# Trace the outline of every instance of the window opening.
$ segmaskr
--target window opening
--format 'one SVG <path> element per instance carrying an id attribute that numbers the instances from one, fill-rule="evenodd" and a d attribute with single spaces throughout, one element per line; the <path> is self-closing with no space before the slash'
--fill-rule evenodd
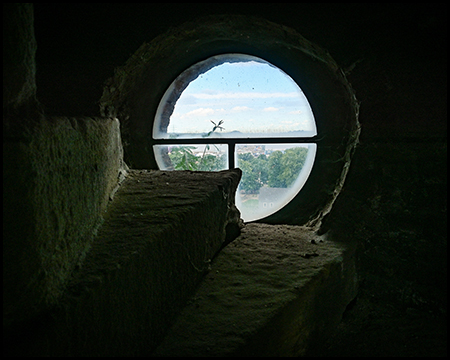
<path id="1" fill-rule="evenodd" d="M 243 171 L 236 198 L 236 205 L 243 215 L 244 220 L 249 221 L 260 219 L 270 215 L 290 202 L 298 193 L 305 183 L 311 171 L 316 152 L 316 144 L 289 144 L 280 143 L 276 144 L 242 144 L 236 145 L 235 157 L 236 165 Z"/>
<path id="2" fill-rule="evenodd" d="M 167 170 L 180 170 L 203 171 L 221 171 L 229 168 L 228 163 L 228 144 L 188 144 L 166 145 L 155 145 L 155 155 L 157 155 L 157 161 L 160 168 Z"/>
<path id="3" fill-rule="evenodd" d="M 236 196 L 236 204 L 244 221 L 259 220 L 276 212 L 292 200 L 304 185 L 312 169 L 317 147 L 314 141 L 317 132 L 313 112 L 305 95 L 295 81 L 280 69 L 261 58 L 243 54 L 222 54 L 207 59 L 190 67 L 176 78 L 166 91 L 157 109 L 153 129 L 154 152 L 159 169 L 171 170 L 216 171 L 237 167 L 241 168 L 243 174 Z"/>

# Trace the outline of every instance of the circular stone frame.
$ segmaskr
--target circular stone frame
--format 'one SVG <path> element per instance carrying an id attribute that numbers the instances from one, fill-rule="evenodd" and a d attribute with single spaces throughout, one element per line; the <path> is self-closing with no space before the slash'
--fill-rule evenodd
<path id="1" fill-rule="evenodd" d="M 262 220 L 266 223 L 280 223 L 316 226 L 330 209 L 341 189 L 348 171 L 351 157 L 359 138 L 360 128 L 358 118 L 359 104 L 344 74 L 328 53 L 304 38 L 292 29 L 260 18 L 237 15 L 206 16 L 172 29 L 141 46 L 123 67 L 116 69 L 115 76 L 107 81 L 100 103 L 100 109 L 103 116 L 116 117 L 121 121 L 125 160 L 131 168 L 158 169 L 153 151 L 154 142 L 152 137 L 153 123 L 159 103 L 167 89 L 178 76 L 193 65 L 216 55 L 230 53 L 242 53 L 262 58 L 287 73 L 299 86 L 306 96 L 314 114 L 318 134 L 315 140 L 317 147 L 315 162 L 310 175 L 303 188 L 292 201 L 276 213 Z M 197 76 L 209 69 L 204 68 Z M 193 73 L 191 81 L 197 77 Z M 181 95 L 183 89 L 176 92 Z"/>

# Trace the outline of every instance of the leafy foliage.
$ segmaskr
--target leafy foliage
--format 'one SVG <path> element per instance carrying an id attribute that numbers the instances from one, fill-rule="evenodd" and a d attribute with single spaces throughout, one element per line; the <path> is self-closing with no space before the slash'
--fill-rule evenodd
<path id="1" fill-rule="evenodd" d="M 304 147 L 294 147 L 281 151 L 275 151 L 268 155 L 262 154 L 255 156 L 250 152 L 238 154 L 238 165 L 242 172 L 242 176 L 239 187 L 244 192 L 252 194 L 258 193 L 261 187 L 265 186 L 279 188 L 286 188 L 291 186 L 297 178 L 304 164 L 308 150 Z M 210 145 L 206 145 L 202 155 L 194 154 L 196 146 L 175 146 L 171 148 L 169 155 L 175 170 L 208 171 L 219 171 L 227 168 L 226 159 L 226 155 L 220 155 L 206 154 L 211 149 Z M 211 131 L 202 136 L 207 137 L 218 129 L 222 130 L 223 119 L 216 123 L 211 121 L 214 126 Z M 219 149 L 215 145 L 211 145 L 216 147 L 219 154 Z"/>
<path id="2" fill-rule="evenodd" d="M 173 147 L 169 155 L 175 170 L 207 171 L 218 171 L 222 170 L 226 168 L 226 155 L 216 156 L 210 154 L 206 154 L 206 151 L 210 149 L 210 145 L 206 145 L 205 150 L 202 156 L 197 156 L 193 151 L 197 148 L 194 146 L 183 146 Z"/>
<path id="3" fill-rule="evenodd" d="M 243 172 L 242 178 L 240 184 L 240 189 L 248 193 L 256 193 L 263 186 L 282 188 L 286 188 L 291 186 L 297 178 L 304 164 L 308 149 L 303 147 L 296 147 L 283 151 L 274 151 L 268 156 L 263 154 L 256 157 L 249 153 L 238 154 L 239 166 Z"/>
<path id="4" fill-rule="evenodd" d="M 206 151 L 210 150 L 210 145 L 206 144 L 201 158 L 194 154 L 195 146 L 185 146 L 173 147 L 169 155 L 175 170 L 207 171 L 219 171 L 226 168 L 226 159 L 225 155 L 215 156 L 211 154 L 206 154 Z M 204 138 L 209 136 L 218 129 L 221 131 L 224 129 L 221 125 L 225 121 L 221 120 L 217 123 L 210 120 L 214 126 L 211 131 L 203 135 Z M 218 146 L 213 145 L 217 150 L 220 153 Z"/>
<path id="5" fill-rule="evenodd" d="M 269 156 L 269 174 L 268 185 L 271 187 L 276 187 L 285 188 L 290 187 L 297 178 L 304 164 L 307 153 L 307 149 L 302 147 L 297 147 L 288 149 L 283 153 L 280 151 L 276 151 Z"/>

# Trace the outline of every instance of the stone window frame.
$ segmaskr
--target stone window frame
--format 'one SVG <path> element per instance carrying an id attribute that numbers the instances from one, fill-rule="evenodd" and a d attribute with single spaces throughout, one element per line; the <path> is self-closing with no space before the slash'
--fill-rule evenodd
<path id="1" fill-rule="evenodd" d="M 314 114 L 318 136 L 315 140 L 317 147 L 314 165 L 308 179 L 296 197 L 283 208 L 266 218 L 259 220 L 268 223 L 279 223 L 319 227 L 323 218 L 330 210 L 343 186 L 354 150 L 359 141 L 360 125 L 358 120 L 359 104 L 353 91 L 343 72 L 327 52 L 304 38 L 293 29 L 256 17 L 240 15 L 213 15 L 183 24 L 160 35 L 148 43 L 144 43 L 131 57 L 123 67 L 116 69 L 114 76 L 106 82 L 100 104 L 101 115 L 117 117 L 121 121 L 125 160 L 132 169 L 158 169 L 152 146 L 159 142 L 152 138 L 153 123 L 160 101 L 167 89 L 180 74 L 194 65 L 213 56 L 228 53 L 240 53 L 255 56 L 265 60 L 284 71 L 295 81 L 305 94 Z"/>

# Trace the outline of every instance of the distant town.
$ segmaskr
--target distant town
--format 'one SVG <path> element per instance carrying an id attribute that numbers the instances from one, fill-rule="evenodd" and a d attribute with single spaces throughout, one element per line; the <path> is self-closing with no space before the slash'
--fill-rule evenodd
<path id="1" fill-rule="evenodd" d="M 263 155 L 269 156 L 276 149 L 266 149 L 266 145 L 250 144 L 246 145 L 236 145 L 236 154 L 242 154 L 249 153 L 256 157 Z M 202 156 L 205 154 L 216 156 L 220 156 L 224 154 L 225 151 L 218 151 L 221 149 L 214 146 L 215 145 L 210 145 L 210 149 L 205 151 L 203 147 L 194 149 L 192 152 L 197 156 Z M 278 149 L 283 152 L 284 152 L 284 149 Z"/>

